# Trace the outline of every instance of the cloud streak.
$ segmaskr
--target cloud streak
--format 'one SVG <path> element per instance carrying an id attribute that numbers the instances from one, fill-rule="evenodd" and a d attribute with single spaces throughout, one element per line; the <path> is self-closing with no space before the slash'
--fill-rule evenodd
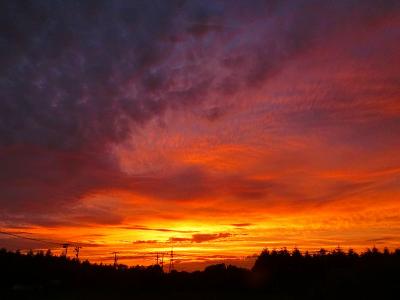
<path id="1" fill-rule="evenodd" d="M 189 242 L 196 243 L 200 243 L 222 239 L 225 239 L 230 237 L 233 235 L 230 233 L 225 233 L 202 234 L 193 234 L 191 238 L 176 237 L 172 237 L 167 241 L 171 243 Z"/>

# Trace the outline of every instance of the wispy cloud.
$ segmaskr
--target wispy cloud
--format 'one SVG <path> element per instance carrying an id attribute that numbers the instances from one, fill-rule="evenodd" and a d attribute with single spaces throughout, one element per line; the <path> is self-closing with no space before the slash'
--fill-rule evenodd
<path id="1" fill-rule="evenodd" d="M 191 233 L 196 232 L 198 231 L 188 230 L 179 230 L 164 228 L 156 228 L 138 225 L 128 225 L 130 226 L 125 226 L 121 227 L 122 229 L 133 230 L 153 231 L 164 232 L 168 232 L 185 233 Z"/>
<path id="2" fill-rule="evenodd" d="M 232 234 L 230 233 L 225 232 L 225 233 L 204 234 L 193 234 L 191 238 L 177 237 L 172 237 L 167 241 L 172 242 L 187 242 L 200 243 L 205 242 L 222 239 L 228 238 L 232 236 Z"/>

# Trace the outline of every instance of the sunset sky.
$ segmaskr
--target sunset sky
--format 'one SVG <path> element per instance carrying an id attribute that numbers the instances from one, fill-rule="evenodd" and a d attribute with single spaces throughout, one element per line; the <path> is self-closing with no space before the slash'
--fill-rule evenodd
<path id="1" fill-rule="evenodd" d="M 80 256 L 94 262 L 112 263 L 112 252 L 118 251 L 121 264 L 147 264 L 155 263 L 155 252 L 175 250 L 176 268 L 192 270 L 217 261 L 226 261 L 250 267 L 253 255 L 265 248 L 298 247 L 302 250 L 353 248 L 360 251 L 372 246 L 393 248 L 400 247 L 400 2 L 368 0 L 318 1 L 309 0 L 279 1 L 162 1 L 0 1 L 0 230 L 9 234 L 0 234 L 0 246 L 13 250 L 50 249 L 60 254 L 62 242 L 79 243 L 82 247 Z"/>

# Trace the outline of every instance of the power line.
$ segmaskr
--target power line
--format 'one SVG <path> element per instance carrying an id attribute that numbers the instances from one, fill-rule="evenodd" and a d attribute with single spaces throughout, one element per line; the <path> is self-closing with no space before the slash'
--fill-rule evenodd
<path id="1" fill-rule="evenodd" d="M 60 245 L 64 243 L 59 243 L 42 239 L 30 237 L 22 236 L 18 234 L 10 232 L 2 231 L 0 231 L 0 234 L 12 236 L 17 238 L 29 240 L 36 241 L 48 244 L 51 244 L 59 246 Z"/>
<path id="2" fill-rule="evenodd" d="M 33 237 L 28 237 L 17 233 L 0 230 L 0 234 L 11 236 L 20 239 L 34 241 L 52 245 L 60 247 L 61 246 L 64 250 L 62 255 L 67 256 L 69 247 L 74 246 L 73 250 L 75 254 L 76 259 L 79 259 L 80 249 L 82 248 L 81 243 L 69 242 L 65 242 L 59 241 L 61 242 L 51 241 L 47 240 Z M 160 252 L 162 253 L 157 252 L 156 263 L 164 270 L 164 258 L 165 254 L 170 254 L 169 269 L 169 273 L 174 267 L 174 257 L 173 248 L 172 250 L 168 253 Z M 114 256 L 114 267 L 118 268 L 118 256 L 116 255 L 120 252 L 111 252 Z M 28 232 L 27 232 L 27 234 L 33 234 Z"/>
<path id="3" fill-rule="evenodd" d="M 77 260 L 79 256 L 79 252 L 80 248 L 83 248 L 78 244 L 80 243 L 66 242 L 59 242 L 51 241 L 43 239 L 31 237 L 27 237 L 13 232 L 11 232 L 0 230 L 0 234 L 6 235 L 21 239 L 34 241 L 43 243 L 49 245 L 61 246 L 64 250 L 63 256 L 67 256 L 68 252 L 68 247 L 71 246 L 75 246 L 75 253 Z"/>

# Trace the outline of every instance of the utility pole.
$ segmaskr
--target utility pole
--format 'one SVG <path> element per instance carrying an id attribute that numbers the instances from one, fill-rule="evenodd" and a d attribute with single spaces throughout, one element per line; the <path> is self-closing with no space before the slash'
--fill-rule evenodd
<path id="1" fill-rule="evenodd" d="M 64 244 L 62 244 L 62 246 L 65 250 L 64 256 L 67 257 L 68 249 L 68 248 L 70 244 L 66 243 Z"/>
<path id="2" fill-rule="evenodd" d="M 111 254 L 114 254 L 114 267 L 117 268 L 118 266 L 118 257 L 117 256 L 118 252 L 114 252 Z"/>
<path id="3" fill-rule="evenodd" d="M 173 269 L 173 249 L 171 249 L 170 256 L 169 270 L 169 274 Z"/>
<path id="4" fill-rule="evenodd" d="M 157 251 L 156 256 L 156 265 L 159 265 L 159 254 Z"/>
<path id="5" fill-rule="evenodd" d="M 164 267 L 164 257 L 165 253 L 162 253 L 161 256 L 161 265 L 160 263 L 161 266 L 162 271 Z"/>
<path id="6" fill-rule="evenodd" d="M 83 247 L 79 246 L 75 246 L 74 253 L 75 251 L 76 259 L 79 260 L 79 255 L 80 249 Z"/>

